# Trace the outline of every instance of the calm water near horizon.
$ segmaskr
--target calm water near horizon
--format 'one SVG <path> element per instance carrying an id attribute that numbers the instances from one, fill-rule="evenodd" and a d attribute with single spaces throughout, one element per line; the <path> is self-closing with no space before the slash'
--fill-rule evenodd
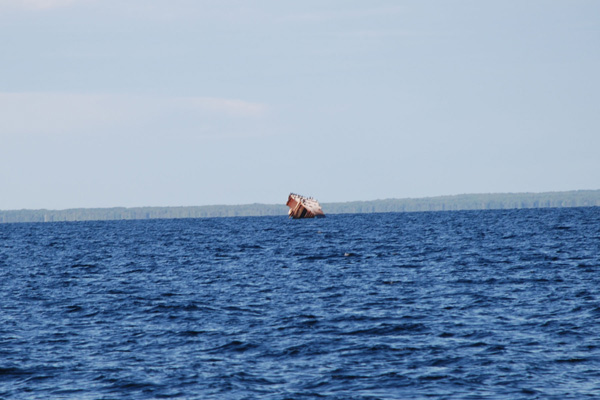
<path id="1" fill-rule="evenodd" d="M 284 217 L 248 217 L 201 219 L 15 224 L 0 224 L 0 399 L 593 399 L 600 398 L 600 207 L 585 208 L 335 215 L 320 220 L 289 220 Z"/>

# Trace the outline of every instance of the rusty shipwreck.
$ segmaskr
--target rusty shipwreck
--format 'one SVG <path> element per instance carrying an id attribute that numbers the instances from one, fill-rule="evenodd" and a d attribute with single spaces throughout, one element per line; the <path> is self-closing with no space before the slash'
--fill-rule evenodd
<path id="1" fill-rule="evenodd" d="M 311 197 L 307 197 L 292 193 L 290 193 L 286 205 L 290 208 L 288 212 L 290 218 L 298 219 L 303 218 L 320 218 L 325 216 L 318 201 Z"/>

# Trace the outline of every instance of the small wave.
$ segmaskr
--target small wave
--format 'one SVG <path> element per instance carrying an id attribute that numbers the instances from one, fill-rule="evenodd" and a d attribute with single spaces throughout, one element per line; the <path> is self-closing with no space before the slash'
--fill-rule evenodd
<path id="1" fill-rule="evenodd" d="M 263 250 L 264 248 L 263 246 L 256 244 L 243 244 L 238 247 L 242 250 Z"/>
<path id="2" fill-rule="evenodd" d="M 401 333 L 413 333 L 422 332 L 426 331 L 426 326 L 422 324 L 415 324 L 410 323 L 406 324 L 383 324 L 379 326 L 372 328 L 355 330 L 345 333 L 341 333 L 347 335 L 363 335 L 372 336 L 391 335 Z"/>
<path id="3" fill-rule="evenodd" d="M 195 311 L 208 311 L 212 312 L 216 310 L 212 307 L 203 305 L 201 306 L 194 304 L 160 304 L 151 308 L 148 312 L 153 313 L 158 313 L 178 311 L 190 312 Z"/>
<path id="4" fill-rule="evenodd" d="M 135 392 L 133 393 L 139 392 L 143 393 L 147 395 L 154 393 L 163 389 L 163 386 L 157 384 L 152 382 L 148 382 L 140 380 L 129 379 L 119 380 L 109 379 L 113 383 L 108 387 L 108 391 L 114 393 L 118 393 L 122 396 L 127 397 L 124 393 Z"/>
<path id="5" fill-rule="evenodd" d="M 341 369 L 339 369 L 331 372 L 330 378 L 333 380 L 339 381 L 350 382 L 360 379 L 365 379 L 369 378 L 369 376 L 349 373 L 348 371 Z"/>
<path id="6" fill-rule="evenodd" d="M 494 355 L 500 354 L 505 352 L 506 350 L 506 346 L 504 345 L 499 344 L 495 344 L 487 347 L 484 351 L 485 354 Z"/>
<path id="7" fill-rule="evenodd" d="M 560 225 L 554 227 L 555 230 L 572 230 L 573 228 L 572 226 Z"/>
<path id="8" fill-rule="evenodd" d="M 418 377 L 419 380 L 424 381 L 436 381 L 443 380 L 449 378 L 449 376 L 447 375 L 437 375 L 433 374 L 431 375 L 423 375 Z"/>
<path id="9" fill-rule="evenodd" d="M 302 257 L 298 260 L 303 261 L 313 261 L 332 260 L 340 257 L 340 255 L 336 253 L 332 254 L 318 254 L 307 256 Z M 346 256 L 345 253 L 344 256 Z"/>
<path id="10" fill-rule="evenodd" d="M 575 357 L 571 358 L 563 358 L 555 360 L 555 362 L 560 363 L 572 364 L 577 363 L 583 363 L 589 361 L 587 358 Z"/>
<path id="11" fill-rule="evenodd" d="M 88 269 L 97 268 L 98 266 L 94 264 L 81 263 L 71 264 L 70 268 L 77 268 Z"/>
<path id="12" fill-rule="evenodd" d="M 33 374 L 31 370 L 14 367 L 0 367 L 0 379 L 8 379 L 16 377 L 22 377 L 29 376 Z"/>
<path id="13" fill-rule="evenodd" d="M 77 305 L 69 305 L 71 306 L 67 306 L 66 309 L 67 313 L 72 313 L 76 312 L 83 311 L 83 309 L 81 306 Z"/>
<path id="14" fill-rule="evenodd" d="M 222 307 L 224 311 L 229 311 L 235 313 L 251 314 L 256 315 L 261 315 L 261 312 L 255 309 L 247 307 L 243 307 L 231 305 L 231 306 Z"/>
<path id="15" fill-rule="evenodd" d="M 253 349 L 256 349 L 258 346 L 254 344 L 237 340 L 234 340 L 230 342 L 221 346 L 215 348 L 211 350 L 212 353 L 229 352 L 239 353 L 243 353 Z"/>
<path id="16" fill-rule="evenodd" d="M 181 336 L 186 337 L 195 337 L 200 336 L 206 333 L 206 331 L 188 330 L 177 333 Z"/>

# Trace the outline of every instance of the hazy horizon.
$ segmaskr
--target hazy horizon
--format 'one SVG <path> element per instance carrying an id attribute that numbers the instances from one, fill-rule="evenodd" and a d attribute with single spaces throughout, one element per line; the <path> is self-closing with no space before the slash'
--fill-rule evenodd
<path id="1" fill-rule="evenodd" d="M 600 2 L 587 0 L 515 1 L 344 1 L 289 3 L 267 0 L 249 3 L 239 0 L 172 1 L 52 0 L 0 0 L 0 32 L 3 37 L 0 82 L 0 210 L 261 204 L 280 204 L 291 191 L 315 197 L 322 203 L 430 197 L 490 193 L 540 193 L 600 189 L 600 75 Z"/>
<path id="2" fill-rule="evenodd" d="M 323 202 L 316 198 L 321 204 L 326 204 L 365 203 L 395 200 L 401 201 L 408 200 L 424 200 L 433 199 L 478 196 L 500 196 L 513 195 L 517 196 L 553 194 L 585 192 L 600 192 L 600 189 L 576 189 L 578 190 L 538 192 L 513 192 L 491 193 L 465 193 L 419 197 L 393 198 L 367 199 L 351 199 L 333 202 Z M 32 209 L 0 209 L 0 211 L 33 211 L 37 210 L 60 211 L 64 211 L 72 209 L 94 209 L 129 208 L 133 209 L 138 208 L 177 208 L 210 207 L 224 207 L 247 206 L 255 205 L 274 206 L 280 205 L 285 207 L 288 193 L 285 196 L 284 200 L 276 203 L 263 203 L 259 202 L 249 203 L 231 203 L 209 204 L 187 204 L 167 206 L 161 205 L 154 205 L 126 206 L 116 205 L 104 207 L 71 207 L 63 209 L 50 209 L 46 208 Z"/>

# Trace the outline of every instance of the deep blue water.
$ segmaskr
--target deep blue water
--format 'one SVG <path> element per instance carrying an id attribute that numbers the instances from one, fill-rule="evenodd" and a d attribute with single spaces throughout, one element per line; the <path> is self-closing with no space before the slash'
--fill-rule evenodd
<path id="1" fill-rule="evenodd" d="M 336 215 L 318 220 L 290 220 L 280 217 L 93 222 L 0 225 L 0 399 L 473 399 L 600 399 L 600 208 L 566 209 Z"/>

